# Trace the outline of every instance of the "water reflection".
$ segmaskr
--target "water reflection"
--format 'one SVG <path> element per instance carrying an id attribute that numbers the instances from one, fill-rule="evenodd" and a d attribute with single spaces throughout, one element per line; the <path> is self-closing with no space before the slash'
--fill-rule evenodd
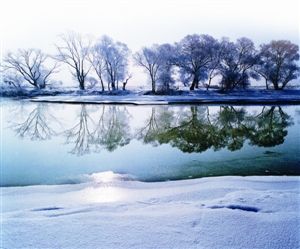
<path id="1" fill-rule="evenodd" d="M 78 155 L 81 155 L 92 152 L 98 152 L 105 148 L 108 151 L 113 151 L 120 146 L 123 146 L 129 143 L 131 139 L 129 132 L 129 114 L 126 109 L 126 107 L 110 106 L 101 106 L 96 110 L 97 116 L 93 118 L 88 110 L 86 105 L 80 105 L 80 110 L 73 126 L 65 131 L 64 134 L 66 137 L 66 143 L 74 145 L 71 153 Z"/>
<path id="2" fill-rule="evenodd" d="M 185 105 L 172 106 L 76 105 L 36 103 L 17 101 L 8 101 L 3 103 L 3 132 L 1 136 L 4 144 L 2 158 L 3 171 L 0 180 L 0 186 L 18 186 L 22 185 L 76 183 L 88 180 L 92 174 L 110 171 L 121 175 L 126 174 L 132 179 L 144 181 L 160 181 L 222 175 L 299 175 L 300 150 L 299 118 L 297 106 L 196 106 Z"/>
<path id="3" fill-rule="evenodd" d="M 283 111 L 281 107 L 272 106 L 268 108 L 264 107 L 259 115 L 256 116 L 251 124 L 251 127 L 249 135 L 250 140 L 251 144 L 266 147 L 271 147 L 277 145 L 282 144 L 287 133 L 286 127 L 292 124 L 291 117 Z"/>
<path id="4" fill-rule="evenodd" d="M 113 151 L 118 148 L 128 144 L 132 138 L 131 138 L 129 125 L 130 115 L 125 107 L 113 106 L 102 106 L 100 117 L 98 118 L 98 122 L 93 132 L 92 137 L 92 144 L 96 146 L 98 149 L 102 147 L 109 151 Z"/>
<path id="5" fill-rule="evenodd" d="M 28 137 L 32 140 L 44 140 L 51 139 L 52 136 L 57 135 L 57 133 L 53 127 L 53 123 L 61 125 L 60 123 L 50 111 L 47 104 L 42 103 L 38 103 L 33 110 L 29 111 L 27 115 L 22 121 L 17 123 L 18 117 L 24 117 L 25 112 L 23 103 L 18 108 L 13 111 L 14 115 L 12 120 L 10 120 L 10 126 L 19 137 L 22 138 Z"/>
<path id="6" fill-rule="evenodd" d="M 151 107 L 150 111 L 140 114 L 141 124 L 137 127 L 127 106 L 105 105 L 77 105 L 67 110 L 68 116 L 66 118 L 66 110 L 59 110 L 44 103 L 38 103 L 25 112 L 24 107 L 14 109 L 11 113 L 10 127 L 18 137 L 34 140 L 46 140 L 56 136 L 65 137 L 65 144 L 72 145 L 71 153 L 80 156 L 93 152 L 98 154 L 103 150 L 112 152 L 118 148 L 128 144 L 135 139 L 154 146 L 168 144 L 186 153 L 196 152 L 200 153 L 212 148 L 215 151 L 225 148 L 231 151 L 241 150 L 247 140 L 252 145 L 263 147 L 272 147 L 283 143 L 287 133 L 287 127 L 292 124 L 292 118 L 278 106 L 255 107 L 255 110 L 243 107 L 223 106 L 214 107 L 202 106 L 187 106 L 181 107 L 159 106 Z"/>
<path id="7" fill-rule="evenodd" d="M 240 150 L 243 146 L 245 141 L 249 139 L 251 144 L 266 147 L 270 147 L 284 143 L 284 137 L 288 134 L 286 129 L 291 123 L 291 117 L 282 110 L 281 107 L 263 107 L 260 114 L 256 115 L 248 112 L 243 108 L 237 108 L 230 106 L 221 106 L 218 112 L 210 115 L 209 107 L 196 106 L 192 106 L 182 114 L 177 115 L 171 112 L 157 113 L 154 106 L 149 120 L 139 133 L 138 138 L 141 139 L 146 143 L 150 143 L 155 145 L 166 143 L 178 148 L 184 152 L 202 152 L 211 148 L 215 150 L 226 148 L 231 151 Z"/>
<path id="8" fill-rule="evenodd" d="M 263 107 L 259 115 L 248 112 L 243 108 L 237 108 L 230 106 L 220 106 L 219 111 L 214 114 L 210 114 L 209 107 L 191 106 L 184 114 L 177 117 L 173 114 L 172 118 L 164 119 L 157 117 L 153 117 L 153 113 L 147 126 L 151 132 L 146 133 L 143 139 L 145 143 L 151 143 L 158 142 L 160 145 L 166 143 L 178 148 L 184 152 L 202 152 L 211 148 L 215 150 L 226 148 L 231 151 L 238 150 L 242 148 L 246 140 L 250 139 L 250 144 L 265 147 L 270 147 L 284 143 L 284 137 L 288 134 L 286 129 L 291 123 L 291 117 L 282 110 L 281 107 Z M 156 121 L 157 119 L 167 121 L 162 123 Z M 156 125 L 151 125 L 153 123 Z"/>

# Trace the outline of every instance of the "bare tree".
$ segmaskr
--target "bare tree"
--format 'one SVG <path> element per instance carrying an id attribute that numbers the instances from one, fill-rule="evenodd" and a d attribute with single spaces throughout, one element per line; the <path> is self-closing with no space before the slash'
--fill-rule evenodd
<path id="1" fill-rule="evenodd" d="M 2 75 L 2 84 L 3 82 L 6 86 L 11 87 L 18 91 L 22 91 L 22 90 L 24 87 L 24 81 L 23 76 L 20 75 L 15 73 L 8 70 L 7 71 L 3 70 L 4 71 L 0 71 L 0 72 Z"/>
<path id="2" fill-rule="evenodd" d="M 232 90 L 239 87 L 246 88 L 250 83 L 250 78 L 258 79 L 258 75 L 253 69 L 256 64 L 257 64 L 259 56 L 255 48 L 254 43 L 250 39 L 246 38 L 240 38 L 234 43 L 227 40 L 223 40 L 224 52 L 220 61 L 220 65 L 218 69 L 219 72 L 222 77 L 220 83 L 222 90 Z"/>
<path id="3" fill-rule="evenodd" d="M 172 56 L 171 56 L 174 52 L 173 46 L 169 44 L 165 44 L 159 45 L 155 44 L 150 47 L 144 47 L 138 52 L 134 55 L 134 59 L 137 65 L 143 67 L 149 76 L 151 81 L 152 93 L 156 93 L 157 83 L 163 88 L 169 89 L 170 83 L 174 83 L 172 76 Z"/>
<path id="4" fill-rule="evenodd" d="M 216 42 L 214 48 L 214 52 L 210 53 L 211 59 L 207 67 L 208 71 L 207 75 L 208 79 L 208 83 L 206 85 L 206 90 L 208 90 L 211 85 L 213 79 L 220 74 L 219 70 L 218 70 L 220 67 L 220 63 L 223 56 L 224 58 L 224 53 L 226 50 L 226 46 L 227 42 L 226 38 L 223 38 L 220 42 Z"/>
<path id="5" fill-rule="evenodd" d="M 132 77 L 131 73 L 129 76 L 128 74 L 128 76 L 123 83 L 123 90 L 125 91 L 126 90 L 126 86 L 128 82 Z"/>
<path id="6" fill-rule="evenodd" d="M 260 51 L 258 62 L 253 68 L 256 73 L 265 80 L 265 84 L 267 91 L 269 88 L 269 75 L 271 74 L 272 70 L 272 64 L 271 59 L 270 57 L 266 57 L 262 56 L 262 51 Z"/>
<path id="7" fill-rule="evenodd" d="M 98 46 L 94 46 L 91 50 L 91 52 L 88 58 L 94 70 L 100 81 L 102 90 L 103 92 L 105 89 L 104 85 L 104 81 L 105 67 L 105 63 L 103 58 L 101 54 L 101 52 L 98 48 Z"/>
<path id="8" fill-rule="evenodd" d="M 128 58 L 130 51 L 125 43 L 117 42 L 113 41 L 113 39 L 107 36 L 103 36 L 95 46 L 97 51 L 98 51 L 99 55 L 104 62 L 105 75 L 108 82 L 109 91 L 111 85 L 112 90 L 118 89 L 119 82 L 125 80 L 127 72 L 128 64 Z"/>
<path id="9" fill-rule="evenodd" d="M 288 41 L 284 40 L 280 40 L 276 41 L 272 41 L 268 44 L 261 45 L 260 50 L 260 60 L 258 64 L 255 69 L 257 73 L 265 79 L 266 85 L 267 90 L 268 88 L 268 80 L 273 84 L 275 90 L 285 89 L 284 88 L 290 81 L 298 77 L 300 72 L 300 68 L 297 62 L 299 59 L 299 46 Z"/>
<path id="10" fill-rule="evenodd" d="M 72 75 L 76 78 L 79 83 L 80 90 L 85 90 L 85 81 L 88 74 L 91 68 L 91 66 L 88 60 L 89 53 L 91 44 L 91 40 L 84 40 L 82 36 L 73 32 L 69 32 L 71 33 L 64 34 L 60 36 L 63 43 L 64 44 L 60 46 L 56 45 L 58 51 L 58 55 L 56 57 L 57 60 L 67 64 L 72 70 Z"/>
<path id="11" fill-rule="evenodd" d="M 158 52 L 158 45 L 154 45 L 150 48 L 145 47 L 139 52 L 138 52 L 134 55 L 134 59 L 137 65 L 138 65 L 145 68 L 145 69 L 149 74 L 151 80 L 152 92 L 153 93 L 155 93 L 156 89 L 156 83 L 158 75 L 158 70 L 161 65 L 160 61 L 161 59 Z"/>
<path id="12" fill-rule="evenodd" d="M 49 70 L 45 65 L 50 56 L 44 54 L 41 50 L 37 49 L 20 49 L 14 54 L 10 52 L 6 55 L 3 60 L 3 66 L 4 70 L 10 71 L 16 73 L 21 76 L 24 80 L 36 88 L 42 89 L 46 87 L 46 86 L 49 81 L 50 75 L 56 72 L 57 64 L 55 63 Z"/>
<path id="13" fill-rule="evenodd" d="M 207 70 L 208 66 L 212 59 L 215 49 L 217 42 L 212 36 L 201 34 L 203 35 L 199 35 L 195 34 L 193 35 L 189 35 L 183 38 L 177 45 L 177 54 L 176 58 L 175 63 L 180 69 L 181 77 L 184 83 L 188 82 L 192 79 L 192 82 L 190 86 L 190 90 L 194 90 L 194 89 L 199 87 L 199 81 L 207 78 Z"/>

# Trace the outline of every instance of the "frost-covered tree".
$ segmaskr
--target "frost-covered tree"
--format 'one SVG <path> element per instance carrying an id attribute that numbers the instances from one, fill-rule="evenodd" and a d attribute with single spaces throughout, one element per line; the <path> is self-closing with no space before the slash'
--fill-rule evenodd
<path id="1" fill-rule="evenodd" d="M 169 89 L 170 84 L 174 83 L 172 76 L 172 62 L 174 54 L 174 48 L 169 44 L 165 44 L 159 45 L 155 44 L 150 47 L 144 47 L 138 52 L 134 55 L 134 59 L 137 65 L 143 67 L 148 74 L 151 82 L 152 93 L 155 93 L 158 86 L 159 86 L 163 89 Z"/>
<path id="2" fill-rule="evenodd" d="M 172 45 L 168 44 L 163 44 L 158 47 L 158 51 L 160 58 L 160 66 L 158 69 L 157 82 L 159 90 L 161 90 L 165 92 L 169 91 L 171 84 L 172 86 L 175 82 L 175 81 L 173 77 L 174 55 L 175 51 L 173 50 L 175 49 Z"/>
<path id="3" fill-rule="evenodd" d="M 219 67 L 220 69 L 220 64 L 222 57 L 223 57 L 226 50 L 226 39 L 224 38 L 219 42 L 215 43 L 214 50 L 211 54 L 210 52 L 211 58 L 211 59 L 207 66 L 207 73 L 208 81 L 206 85 L 206 89 L 208 90 L 211 85 L 213 79 L 220 74 Z"/>
<path id="4" fill-rule="evenodd" d="M 249 79 L 252 77 L 258 80 L 258 75 L 254 72 L 253 67 L 258 61 L 258 56 L 254 44 L 250 39 L 246 38 L 240 38 L 234 43 L 227 40 L 223 40 L 224 52 L 222 57 L 220 61 L 219 72 L 222 77 L 220 83 L 222 90 L 232 90 L 235 88 L 240 87 L 245 88 L 250 84 Z"/>
<path id="5" fill-rule="evenodd" d="M 105 62 L 101 52 L 102 52 L 100 48 L 99 50 L 99 46 L 95 45 L 94 45 L 90 51 L 89 60 L 97 76 L 100 81 L 102 91 L 106 90 L 105 89 L 104 83 L 105 71 Z"/>
<path id="6" fill-rule="evenodd" d="M 199 82 L 202 80 L 207 78 L 207 68 L 213 57 L 213 53 L 214 53 L 217 42 L 212 36 L 206 35 L 201 35 L 196 34 L 192 35 L 185 36 L 176 46 L 177 54 L 176 58 L 175 63 L 180 68 L 181 78 L 184 83 L 192 81 L 190 86 L 190 90 L 194 90 L 194 89 L 199 87 Z"/>
<path id="7" fill-rule="evenodd" d="M 290 42 L 286 40 L 278 40 L 276 41 L 271 41 L 270 43 L 261 45 L 260 50 L 260 60 L 258 64 L 255 68 L 256 72 L 265 79 L 266 87 L 268 90 L 268 83 L 271 82 L 275 90 L 283 89 L 291 80 L 296 79 L 299 75 L 300 69 L 296 62 L 299 60 L 299 46 Z"/>
<path id="8" fill-rule="evenodd" d="M 160 61 L 160 57 L 158 51 L 158 45 L 154 45 L 150 48 L 144 47 L 138 52 L 134 55 L 134 59 L 137 65 L 143 67 L 148 73 L 151 81 L 152 93 L 156 93 L 156 83 L 158 75 L 158 69 L 161 65 Z"/>
<path id="9" fill-rule="evenodd" d="M 56 68 L 57 68 L 57 64 L 55 64 L 49 68 L 46 65 L 50 58 L 39 49 L 20 49 L 15 53 L 10 52 L 4 56 L 3 61 L 3 68 L 6 73 L 5 79 L 10 82 L 9 83 L 14 85 L 18 84 L 20 87 L 20 79 L 21 78 L 28 83 L 38 89 L 42 89 L 46 87 L 46 86 L 50 81 L 50 76 L 54 73 Z M 12 77 L 12 73 L 18 75 L 19 77 Z M 15 81 L 18 80 L 18 82 Z"/>
<path id="10" fill-rule="evenodd" d="M 130 51 L 126 44 L 120 42 L 116 42 L 108 36 L 103 36 L 95 45 L 93 51 L 97 51 L 96 55 L 96 61 L 98 64 L 99 71 L 103 72 L 108 82 L 109 91 L 111 85 L 112 90 L 118 89 L 119 82 L 126 80 L 128 73 L 128 58 Z"/>
<path id="11" fill-rule="evenodd" d="M 91 40 L 85 39 L 80 35 L 71 31 L 70 33 L 64 34 L 60 36 L 62 44 L 60 45 L 56 45 L 58 51 L 58 55 L 56 57 L 57 60 L 68 65 L 71 69 L 72 74 L 77 80 L 79 84 L 80 89 L 83 90 L 85 89 L 85 81 L 88 74 L 91 68 L 91 66 L 88 60 L 89 53 L 91 44 Z"/>
<path id="12" fill-rule="evenodd" d="M 18 91 L 22 91 L 24 88 L 25 87 L 24 80 L 23 76 L 20 75 L 15 73 L 8 70 L 6 71 L 4 70 L 0 72 L 2 74 L 2 78 L 1 83 L 2 83 L 1 87 L 6 88 L 4 89 L 11 88 Z"/>

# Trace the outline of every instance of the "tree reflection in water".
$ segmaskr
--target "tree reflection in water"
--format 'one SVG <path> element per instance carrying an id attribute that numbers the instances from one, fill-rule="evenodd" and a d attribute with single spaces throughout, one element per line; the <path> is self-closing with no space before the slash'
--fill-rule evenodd
<path id="1" fill-rule="evenodd" d="M 264 107 L 261 113 L 256 117 L 254 117 L 255 121 L 253 122 L 253 126 L 249 135 L 249 137 L 251 144 L 264 147 L 269 147 L 281 144 L 284 142 L 284 138 L 287 134 L 286 127 L 292 124 L 290 116 L 288 115 L 279 107 L 271 106 L 273 107 L 266 108 Z"/>
<path id="2" fill-rule="evenodd" d="M 149 143 L 155 146 L 159 145 L 159 141 L 156 140 L 157 135 L 161 133 L 165 130 L 170 128 L 171 125 L 174 120 L 174 112 L 168 109 L 170 108 L 167 107 L 152 107 L 151 112 L 149 116 L 150 117 L 146 119 L 145 126 L 137 130 L 134 137 L 135 137 L 139 140 L 143 140 L 144 143 Z"/>
<path id="3" fill-rule="evenodd" d="M 96 109 L 96 114 L 100 114 L 99 117 L 93 117 L 90 115 L 86 105 L 81 105 L 78 117 L 77 118 L 76 123 L 72 128 L 65 131 L 66 139 L 66 144 L 75 144 L 71 152 L 72 154 L 83 155 L 92 152 L 98 152 L 103 148 L 109 151 L 113 151 L 119 147 L 117 146 L 124 146 L 130 142 L 129 123 L 128 124 L 129 115 L 125 107 L 122 108 L 117 106 L 107 106 L 103 105 Z M 94 121 L 98 119 L 98 122 Z"/>
<path id="4" fill-rule="evenodd" d="M 129 143 L 131 139 L 130 134 L 129 120 L 130 116 L 126 108 L 127 107 L 111 106 L 107 106 L 103 105 L 102 108 L 98 122 L 93 132 L 92 136 L 91 143 L 96 146 L 96 151 L 103 147 L 110 152 Z"/>
<path id="5" fill-rule="evenodd" d="M 291 117 L 282 111 L 281 107 L 264 107 L 259 115 L 247 113 L 244 108 L 236 108 L 229 106 L 221 106 L 219 112 L 210 116 L 209 107 L 197 106 L 191 106 L 189 112 L 187 112 L 179 118 L 179 124 L 174 126 L 170 120 L 163 124 L 156 121 L 159 117 L 155 117 L 153 110 L 150 120 L 146 125 L 150 134 L 146 133 L 144 137 L 140 136 L 144 143 L 159 144 L 168 144 L 179 149 L 184 152 L 203 152 L 210 148 L 217 150 L 224 148 L 233 151 L 241 149 L 248 138 L 251 145 L 270 147 L 284 143 L 284 137 L 288 134 L 286 129 L 291 123 Z M 154 126 L 149 124 L 155 123 Z M 176 119 L 174 115 L 172 119 Z"/>
<path id="6" fill-rule="evenodd" d="M 90 152 L 90 145 L 92 136 L 91 135 L 91 124 L 93 125 L 94 122 L 88 113 L 86 105 L 81 104 L 83 105 L 80 105 L 80 111 L 78 115 L 78 119 L 75 124 L 72 128 L 65 131 L 64 133 L 66 136 L 66 143 L 68 144 L 70 143 L 75 145 L 71 151 L 71 153 L 79 155 L 82 155 Z"/>
<path id="7" fill-rule="evenodd" d="M 53 127 L 56 124 L 61 125 L 57 118 L 53 115 L 51 110 L 48 104 L 42 103 L 38 103 L 34 109 L 28 112 L 27 116 L 20 123 L 12 122 L 11 127 L 19 137 L 24 138 L 26 137 L 32 140 L 46 140 L 51 139 L 52 136 L 57 135 L 57 133 Z M 17 109 L 13 111 L 14 115 L 14 119 L 15 121 L 15 116 L 19 116 L 20 113 L 22 117 L 27 114 L 23 104 L 21 104 L 20 110 Z"/>
<path id="8" fill-rule="evenodd" d="M 93 152 L 99 152 L 104 149 L 111 152 L 130 143 L 131 139 L 136 139 L 146 144 L 157 146 L 164 144 L 168 144 L 179 149 L 183 152 L 191 153 L 195 152 L 200 153 L 209 149 L 218 150 L 225 148 L 231 151 L 235 151 L 241 149 L 247 140 L 252 145 L 266 147 L 272 147 L 283 143 L 287 133 L 287 127 L 292 124 L 291 117 L 278 106 L 263 107 L 259 114 L 250 111 L 243 107 L 222 106 L 218 107 L 196 106 L 175 107 L 169 106 L 154 106 L 142 126 L 133 130 L 132 117 L 126 106 L 108 105 L 90 106 L 81 104 L 75 122 L 62 132 L 55 131 L 52 124 L 59 123 L 47 104 L 38 103 L 34 109 L 29 112 L 25 120 L 10 127 L 21 137 L 28 137 L 33 140 L 46 140 L 57 134 L 65 136 L 67 144 L 72 144 L 71 154 L 82 155 Z"/>

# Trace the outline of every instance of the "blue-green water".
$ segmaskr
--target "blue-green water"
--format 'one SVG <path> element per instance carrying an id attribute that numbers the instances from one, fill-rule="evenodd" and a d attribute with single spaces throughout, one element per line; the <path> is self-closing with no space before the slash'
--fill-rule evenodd
<path id="1" fill-rule="evenodd" d="M 21 186 L 26 185 L 76 183 L 83 181 L 88 174 L 109 171 L 116 173 L 126 174 L 135 179 L 143 181 L 157 181 L 185 179 L 210 176 L 233 175 L 300 175 L 300 106 L 135 106 L 99 105 L 79 105 L 34 103 L 26 101 L 13 101 L 4 99 L 1 103 L 2 116 L 1 121 L 1 186 Z"/>

